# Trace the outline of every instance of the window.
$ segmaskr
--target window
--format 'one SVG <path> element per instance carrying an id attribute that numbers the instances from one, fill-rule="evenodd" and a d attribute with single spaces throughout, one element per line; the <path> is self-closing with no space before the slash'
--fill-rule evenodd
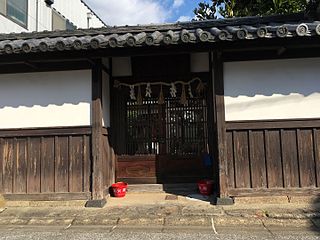
<path id="1" fill-rule="evenodd" d="M 28 5 L 27 0 L 6 0 L 6 15 L 17 22 L 25 26 L 27 25 L 27 20 L 28 10 L 27 12 Z"/>

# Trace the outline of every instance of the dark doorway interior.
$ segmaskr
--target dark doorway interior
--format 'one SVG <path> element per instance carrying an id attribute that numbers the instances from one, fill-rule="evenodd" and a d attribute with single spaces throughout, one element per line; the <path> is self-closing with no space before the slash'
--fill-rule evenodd
<path id="1" fill-rule="evenodd" d="M 116 176 L 118 181 L 125 181 L 132 184 L 163 183 L 182 183 L 195 182 L 200 179 L 213 176 L 212 164 L 208 155 L 208 117 L 207 96 L 206 91 L 196 92 L 198 81 L 189 85 L 177 84 L 177 93 L 175 97 L 170 96 L 170 87 L 161 87 L 161 85 L 152 85 L 152 97 L 145 97 L 145 86 L 139 90 L 135 88 L 135 93 L 142 92 L 143 100 L 139 102 L 130 98 L 130 91 L 128 87 L 117 88 L 113 89 L 113 122 L 112 126 L 117 157 L 117 165 Z M 162 82 L 171 83 L 177 81 L 186 82 L 193 78 L 189 69 L 189 59 L 187 55 L 180 56 L 163 56 L 156 58 L 139 58 L 133 61 L 133 70 L 134 76 L 130 78 L 117 80 L 131 84 L 142 82 Z M 187 95 L 185 103 L 181 102 L 182 90 L 183 86 L 187 92 L 189 87 L 194 90 L 194 96 Z M 204 77 L 202 80 L 205 85 L 208 79 Z M 159 101 L 161 91 L 164 99 Z M 149 68 L 140 68 L 148 64 Z M 157 64 L 149 65 L 156 62 Z"/>

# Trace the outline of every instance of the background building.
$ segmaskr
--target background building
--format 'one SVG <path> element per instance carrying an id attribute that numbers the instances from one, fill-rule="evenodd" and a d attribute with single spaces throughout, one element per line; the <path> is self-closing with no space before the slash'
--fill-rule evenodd
<path id="1" fill-rule="evenodd" d="M 23 32 L 42 31 L 46 30 L 50 31 L 55 30 L 61 30 L 94 27 L 101 27 L 106 25 L 92 10 L 83 0 L 67 0 L 69 1 L 61 0 L 0 0 L 0 33 Z"/>

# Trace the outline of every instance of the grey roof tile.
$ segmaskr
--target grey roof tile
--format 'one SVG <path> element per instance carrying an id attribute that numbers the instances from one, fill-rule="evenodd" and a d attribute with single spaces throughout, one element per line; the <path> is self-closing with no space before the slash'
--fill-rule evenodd
<path id="1" fill-rule="evenodd" d="M 320 22 L 315 20 L 311 20 L 300 14 L 295 15 L 266 17 L 252 17 L 228 19 L 212 20 L 193 22 L 188 22 L 171 24 L 106 27 L 94 29 L 79 29 L 71 31 L 51 31 L 13 34 L 0 34 L 0 55 L 25 53 L 36 52 L 59 51 L 90 49 L 130 47 L 190 44 L 209 42 L 213 44 L 220 41 L 244 41 L 263 38 L 284 38 L 301 37 L 320 36 Z"/>

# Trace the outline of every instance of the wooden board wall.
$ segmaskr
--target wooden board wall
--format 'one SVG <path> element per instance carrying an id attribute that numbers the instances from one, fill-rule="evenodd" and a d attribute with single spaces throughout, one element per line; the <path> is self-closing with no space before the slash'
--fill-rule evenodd
<path id="1" fill-rule="evenodd" d="M 227 158 L 228 180 L 228 187 L 230 195 L 241 195 L 268 192 L 268 189 L 273 189 L 275 194 L 278 190 L 283 192 L 283 189 L 299 191 L 305 189 L 319 189 L 320 185 L 320 120 L 280 120 L 278 121 L 257 121 L 235 122 L 227 122 Z"/>
<path id="2" fill-rule="evenodd" d="M 9 194 L 27 194 L 50 193 L 86 193 L 90 192 L 90 159 L 91 154 L 90 139 L 91 129 L 89 128 L 60 128 L 42 129 L 10 130 L 0 131 L 0 193 Z"/>

